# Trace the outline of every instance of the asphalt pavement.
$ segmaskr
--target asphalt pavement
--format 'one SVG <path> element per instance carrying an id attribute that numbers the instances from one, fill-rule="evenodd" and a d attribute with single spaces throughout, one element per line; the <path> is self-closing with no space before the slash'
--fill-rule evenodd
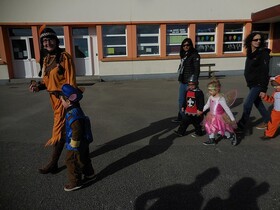
<path id="1" fill-rule="evenodd" d="M 94 137 L 94 142 L 90 146 L 90 154 L 98 179 L 81 189 L 73 192 L 64 192 L 63 185 L 67 182 L 64 150 L 59 162 L 60 171 L 56 174 L 43 175 L 38 173 L 38 168 L 47 163 L 51 153 L 51 148 L 43 146 L 51 135 L 53 115 L 47 92 L 30 93 L 27 88 L 27 84 L 12 84 L 0 86 L 0 153 L 1 157 L 0 166 L 0 209 L 23 210 L 54 210 L 70 210 L 74 209 L 91 210 L 150 210 L 221 209 L 280 210 L 280 140 L 279 136 L 269 141 L 262 141 L 259 137 L 263 135 L 263 130 L 257 130 L 254 126 L 261 122 L 260 115 L 253 107 L 249 129 L 245 136 L 241 136 L 238 146 L 232 146 L 229 141 L 223 140 L 214 146 L 203 146 L 203 141 L 207 140 L 207 136 L 193 138 L 190 134 L 194 131 L 192 125 L 188 129 L 187 135 L 183 137 L 178 137 L 172 132 L 179 125 L 171 122 L 176 116 L 178 109 L 177 101 L 178 89 L 178 81 L 171 79 L 136 80 L 99 82 L 92 84 L 82 84 L 85 88 L 84 97 L 81 104 L 86 114 L 91 118 Z M 225 94 L 228 90 L 237 89 L 238 97 L 232 108 L 237 120 L 241 117 L 243 101 L 248 92 L 243 76 L 226 76 L 219 78 L 222 84 L 222 90 Z M 200 79 L 200 86 L 207 98 L 206 85 L 210 80 L 206 77 Z"/>

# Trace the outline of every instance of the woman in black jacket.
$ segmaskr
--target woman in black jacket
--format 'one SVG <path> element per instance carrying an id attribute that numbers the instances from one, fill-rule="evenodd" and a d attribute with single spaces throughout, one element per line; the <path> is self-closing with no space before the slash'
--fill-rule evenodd
<path id="1" fill-rule="evenodd" d="M 265 129 L 270 118 L 269 112 L 268 112 L 259 96 L 260 92 L 266 92 L 269 81 L 269 70 L 270 50 L 265 47 L 265 43 L 264 38 L 262 34 L 257 32 L 252 32 L 254 33 L 249 34 L 245 40 L 244 45 L 247 51 L 247 55 L 244 74 L 249 91 L 248 95 L 243 106 L 243 113 L 241 118 L 238 123 L 239 130 L 244 130 L 247 122 L 248 122 L 253 105 L 257 108 L 262 117 L 263 122 L 255 128 L 260 129 Z"/>
<path id="2" fill-rule="evenodd" d="M 181 109 L 183 105 L 185 98 L 186 92 L 188 85 L 188 80 L 193 74 L 196 79 L 197 82 L 199 77 L 200 71 L 200 56 L 195 48 L 194 48 L 192 40 L 190 38 L 186 38 L 181 42 L 180 53 L 181 63 L 180 63 L 178 71 L 179 75 L 178 77 L 179 85 L 179 95 L 178 99 L 179 105 L 179 110 L 178 114 L 177 119 L 172 120 L 172 122 L 179 122 L 182 120 L 182 116 Z"/>

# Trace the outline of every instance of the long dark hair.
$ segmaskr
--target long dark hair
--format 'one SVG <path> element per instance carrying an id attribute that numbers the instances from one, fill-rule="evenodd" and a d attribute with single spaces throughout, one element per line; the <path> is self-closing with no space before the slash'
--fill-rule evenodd
<path id="1" fill-rule="evenodd" d="M 180 48 L 180 58 L 184 58 L 185 57 L 185 53 L 186 53 L 183 48 L 183 46 L 186 42 L 187 43 L 190 45 L 190 50 L 193 50 L 194 49 L 192 40 L 189 38 L 185 38 L 182 42 Z"/>
<path id="2" fill-rule="evenodd" d="M 259 48 L 263 48 L 265 47 L 265 43 L 264 36 L 262 33 L 258 32 L 252 32 L 252 33 L 248 35 L 244 41 L 244 46 L 246 49 L 247 55 L 251 53 L 252 51 L 251 47 L 251 43 L 253 39 L 256 35 L 260 35 L 261 37 L 261 42 Z"/>

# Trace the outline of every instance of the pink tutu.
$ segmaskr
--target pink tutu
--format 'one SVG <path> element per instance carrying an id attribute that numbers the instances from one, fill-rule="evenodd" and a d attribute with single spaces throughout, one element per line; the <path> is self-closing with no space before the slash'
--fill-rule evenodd
<path id="1" fill-rule="evenodd" d="M 222 135 L 224 135 L 226 130 L 227 132 L 233 133 L 236 126 L 236 125 L 232 123 L 228 116 L 227 117 L 226 113 L 213 115 L 213 114 L 209 112 L 204 119 L 203 124 L 207 133 L 209 134 L 214 133 L 218 133 L 218 132 Z"/>

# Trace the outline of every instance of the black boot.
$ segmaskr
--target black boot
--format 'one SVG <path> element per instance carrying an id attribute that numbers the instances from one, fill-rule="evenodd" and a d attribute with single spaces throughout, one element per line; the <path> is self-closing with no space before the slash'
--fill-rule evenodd
<path id="1" fill-rule="evenodd" d="M 208 141 L 202 143 L 205 145 L 215 145 L 216 143 L 215 142 L 215 138 L 209 138 Z"/>
<path id="2" fill-rule="evenodd" d="M 238 141 L 236 136 L 235 133 L 232 133 L 228 139 L 230 140 L 232 145 L 235 146 L 238 144 Z"/>
<path id="3" fill-rule="evenodd" d="M 62 151 L 64 147 L 65 141 L 63 140 L 59 140 L 54 146 L 52 157 L 51 161 L 44 167 L 39 169 L 39 173 L 44 174 L 52 173 L 56 173 L 58 169 L 58 161 Z"/>

